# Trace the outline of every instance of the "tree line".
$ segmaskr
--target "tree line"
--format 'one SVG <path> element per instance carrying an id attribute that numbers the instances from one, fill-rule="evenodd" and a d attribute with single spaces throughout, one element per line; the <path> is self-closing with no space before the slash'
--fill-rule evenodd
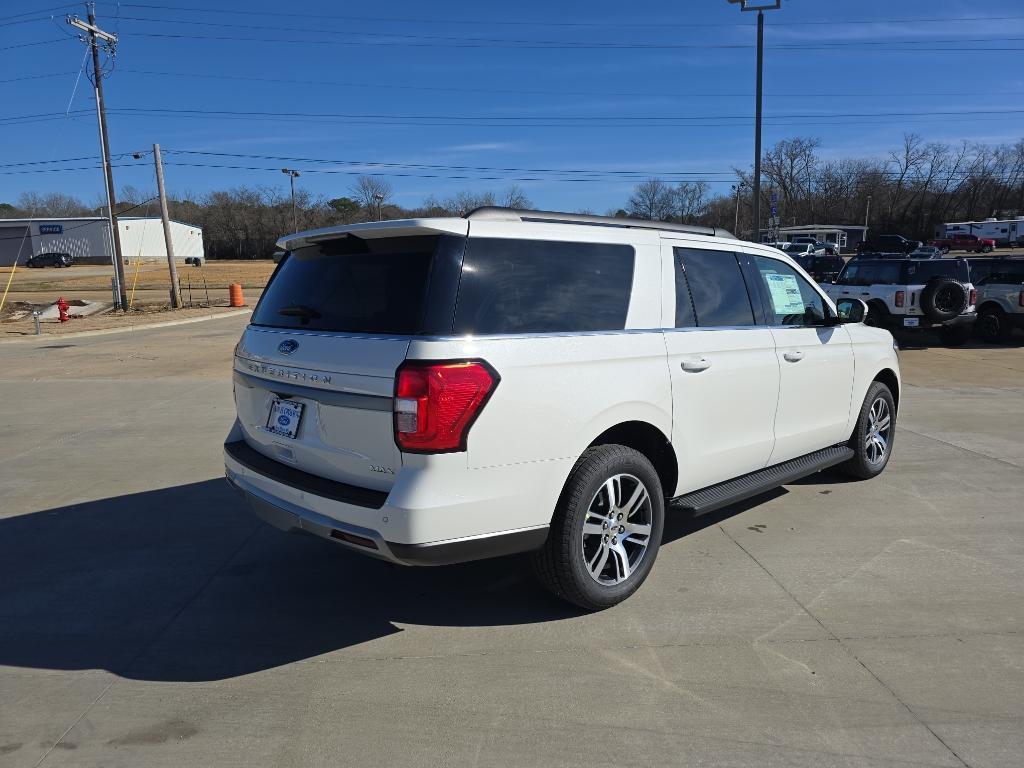
<path id="1" fill-rule="evenodd" d="M 863 225 L 867 220 L 872 232 L 900 234 L 913 239 L 929 240 L 941 223 L 1024 216 L 1024 138 L 1015 144 L 991 145 L 967 141 L 956 145 L 927 141 L 918 134 L 906 134 L 900 147 L 879 158 L 822 158 L 820 139 L 800 137 L 779 141 L 762 157 L 761 228 L 767 227 L 771 198 L 774 193 L 781 226 L 818 224 Z M 655 177 L 638 184 L 625 207 L 615 214 L 727 228 L 747 237 L 752 231 L 752 172 L 734 168 L 735 180 L 728 194 L 710 195 L 707 182 L 667 183 Z"/>
<path id="2" fill-rule="evenodd" d="M 864 224 L 870 206 L 869 225 L 874 232 L 895 233 L 922 240 L 931 238 L 940 223 L 1024 215 L 1024 139 L 1012 144 L 929 142 L 917 134 L 906 134 L 900 147 L 879 158 L 822 158 L 820 138 L 797 137 L 780 141 L 764 153 L 762 164 L 762 227 L 766 226 L 773 193 L 782 225 L 823 224 Z M 179 193 L 169 202 L 170 217 L 202 227 L 207 258 L 265 258 L 273 254 L 277 237 L 294 230 L 291 195 L 276 186 L 242 186 L 201 194 Z M 342 197 L 317 196 L 299 187 L 295 196 L 297 230 L 374 220 L 418 216 L 459 216 L 486 204 L 528 209 L 533 206 L 523 189 L 513 185 L 501 191 L 461 192 L 448 197 L 428 196 L 418 208 L 406 208 L 395 203 L 392 185 L 382 176 L 359 176 Z M 717 226 L 747 237 L 753 231 L 750 169 L 733 168 L 735 179 L 730 192 L 713 194 L 707 181 L 672 183 L 653 177 L 637 184 L 624 206 L 607 211 L 607 215 Z M 0 202 L 0 217 L 57 217 L 97 215 L 106 210 L 100 201 L 91 206 L 63 193 L 24 192 L 14 204 Z M 117 205 L 119 215 L 159 215 L 154 193 L 124 186 Z"/>

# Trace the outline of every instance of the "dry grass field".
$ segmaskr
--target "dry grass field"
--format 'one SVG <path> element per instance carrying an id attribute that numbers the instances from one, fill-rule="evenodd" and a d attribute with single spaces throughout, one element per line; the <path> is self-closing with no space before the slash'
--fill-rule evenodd
<path id="1" fill-rule="evenodd" d="M 75 266 L 64 269 L 31 269 L 20 266 L 15 273 L 9 289 L 13 292 L 37 291 L 46 293 L 109 290 L 113 267 Z M 276 264 L 269 260 L 223 261 L 206 261 L 200 268 L 182 264 L 178 266 L 179 283 L 184 291 L 190 282 L 194 290 L 202 290 L 204 282 L 209 289 L 225 289 L 230 283 L 240 283 L 243 288 L 264 288 Z M 169 290 L 170 280 L 166 263 L 144 262 L 137 265 L 133 263 L 125 266 L 126 290 Z M 7 285 L 11 267 L 0 268 L 0 291 Z"/>

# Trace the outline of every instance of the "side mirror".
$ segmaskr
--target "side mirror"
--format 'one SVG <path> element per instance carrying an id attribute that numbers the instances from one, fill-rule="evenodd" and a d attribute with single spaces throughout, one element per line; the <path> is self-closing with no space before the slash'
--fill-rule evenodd
<path id="1" fill-rule="evenodd" d="M 843 298 L 836 301 L 836 306 L 840 323 L 860 323 L 864 322 L 868 315 L 869 309 L 866 303 L 859 299 L 847 298 Z"/>

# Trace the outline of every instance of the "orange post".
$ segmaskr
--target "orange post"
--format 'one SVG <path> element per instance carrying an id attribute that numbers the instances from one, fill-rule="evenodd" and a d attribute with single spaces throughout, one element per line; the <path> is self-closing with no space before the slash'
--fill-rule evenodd
<path id="1" fill-rule="evenodd" d="M 229 305 L 232 307 L 240 307 L 245 306 L 245 303 L 241 285 L 237 283 L 229 284 Z"/>

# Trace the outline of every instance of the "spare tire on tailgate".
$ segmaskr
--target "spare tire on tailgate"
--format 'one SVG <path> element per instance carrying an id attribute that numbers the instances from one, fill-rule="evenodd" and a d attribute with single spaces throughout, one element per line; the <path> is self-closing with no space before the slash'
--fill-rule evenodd
<path id="1" fill-rule="evenodd" d="M 921 294 L 920 301 L 920 307 L 925 317 L 934 322 L 945 322 L 956 318 L 967 308 L 969 300 L 969 293 L 967 288 L 961 283 L 951 278 L 945 277 L 935 277 L 928 281 Z"/>

